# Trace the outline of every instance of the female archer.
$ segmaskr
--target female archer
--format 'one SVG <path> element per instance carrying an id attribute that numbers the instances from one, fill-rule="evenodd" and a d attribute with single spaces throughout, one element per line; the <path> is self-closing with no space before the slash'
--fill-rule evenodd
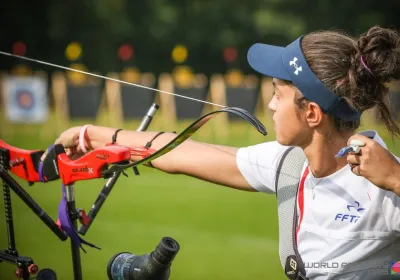
<path id="1" fill-rule="evenodd" d="M 340 32 L 330 31 L 313 32 L 299 38 L 285 47 L 281 47 L 257 43 L 248 50 L 248 62 L 255 71 L 273 78 L 274 94 L 269 104 L 276 132 L 276 141 L 240 148 L 208 144 L 188 139 L 175 149 L 150 163 L 153 167 L 170 174 L 183 174 L 244 191 L 256 191 L 271 194 L 275 192 L 276 171 L 281 158 L 288 147 L 295 146 L 302 148 L 306 158 L 302 171 L 297 200 L 298 219 L 296 225 L 296 243 L 298 251 L 304 263 L 323 263 L 327 265 L 305 266 L 307 279 L 384 279 L 385 276 L 372 273 L 373 269 L 400 259 L 400 159 L 387 152 L 385 144 L 377 132 L 370 130 L 354 135 L 360 124 L 360 118 L 363 111 L 376 107 L 390 132 L 395 136 L 400 136 L 400 129 L 391 115 L 386 102 L 388 91 L 386 84 L 392 79 L 400 78 L 400 35 L 393 30 L 378 27 L 374 27 L 357 39 Z M 73 127 L 63 132 L 55 142 L 63 145 L 70 156 L 79 156 L 90 150 L 105 146 L 116 135 L 118 144 L 129 146 L 143 146 L 154 137 L 151 148 L 157 151 L 176 136 L 172 133 L 142 132 L 119 130 L 112 128 L 89 125 L 81 127 Z M 366 143 L 358 154 L 351 153 L 346 157 L 334 157 L 354 137 Z M 141 157 L 133 156 L 131 161 L 139 161 Z M 328 265 L 335 263 L 346 263 L 345 266 Z"/>

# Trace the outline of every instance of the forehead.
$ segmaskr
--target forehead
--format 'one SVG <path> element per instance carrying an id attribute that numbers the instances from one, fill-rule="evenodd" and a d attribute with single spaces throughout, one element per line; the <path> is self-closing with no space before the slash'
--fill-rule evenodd
<path id="1" fill-rule="evenodd" d="M 275 88 L 279 88 L 279 91 L 292 91 L 296 92 L 296 88 L 297 89 L 291 82 L 283 80 L 277 78 L 273 78 L 272 81 L 272 83 Z"/>
<path id="2" fill-rule="evenodd" d="M 273 85 L 276 86 L 288 86 L 288 83 L 283 80 L 277 78 L 273 78 L 272 81 Z"/>
<path id="3" fill-rule="evenodd" d="M 272 81 L 272 83 L 275 89 L 279 91 L 280 93 L 285 95 L 286 96 L 295 97 L 293 96 L 301 97 L 303 96 L 300 91 L 299 91 L 295 85 L 288 81 L 282 80 L 277 78 L 273 78 Z"/>

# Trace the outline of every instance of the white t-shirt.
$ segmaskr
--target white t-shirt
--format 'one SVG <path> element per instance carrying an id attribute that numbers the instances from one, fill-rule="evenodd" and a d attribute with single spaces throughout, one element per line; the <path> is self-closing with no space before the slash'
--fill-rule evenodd
<path id="1" fill-rule="evenodd" d="M 377 187 L 363 177 L 354 175 L 347 164 L 340 170 L 324 178 L 315 178 L 310 171 L 304 182 L 304 209 L 299 209 L 297 200 L 298 213 L 302 216 L 297 237 L 299 254 L 305 264 L 307 277 L 314 280 L 341 279 L 369 280 L 376 279 L 389 279 L 392 263 L 400 260 L 400 197 L 394 193 Z M 252 187 L 259 191 L 271 194 L 275 192 L 275 180 L 278 163 L 283 153 L 288 147 L 273 141 L 239 149 L 237 156 L 237 163 L 240 171 Z M 366 131 L 361 134 L 373 135 L 373 139 L 386 148 L 385 144 L 379 135 L 374 131 Z M 303 168 L 302 175 L 308 167 L 307 160 Z"/>

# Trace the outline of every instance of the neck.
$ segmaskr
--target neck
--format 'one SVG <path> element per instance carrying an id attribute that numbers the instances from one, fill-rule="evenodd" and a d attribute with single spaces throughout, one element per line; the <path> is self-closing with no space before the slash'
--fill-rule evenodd
<path id="1" fill-rule="evenodd" d="M 325 177 L 330 175 L 334 173 L 344 167 L 347 163 L 346 157 L 339 158 L 335 158 L 335 156 L 339 150 L 347 145 L 347 141 L 351 134 L 346 134 L 342 135 L 338 133 L 333 132 L 328 135 L 317 132 L 315 132 L 311 140 L 307 145 L 303 147 L 304 152 L 309 163 L 310 172 L 317 178 Z"/>

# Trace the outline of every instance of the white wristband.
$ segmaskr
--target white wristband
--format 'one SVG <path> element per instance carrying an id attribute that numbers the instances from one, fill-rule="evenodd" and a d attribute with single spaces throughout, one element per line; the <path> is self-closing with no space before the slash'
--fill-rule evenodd
<path id="1" fill-rule="evenodd" d="M 85 145 L 85 133 L 88 126 L 90 126 L 90 124 L 87 124 L 83 126 L 80 131 L 79 138 L 79 146 L 82 151 L 86 154 L 88 152 Z"/>

